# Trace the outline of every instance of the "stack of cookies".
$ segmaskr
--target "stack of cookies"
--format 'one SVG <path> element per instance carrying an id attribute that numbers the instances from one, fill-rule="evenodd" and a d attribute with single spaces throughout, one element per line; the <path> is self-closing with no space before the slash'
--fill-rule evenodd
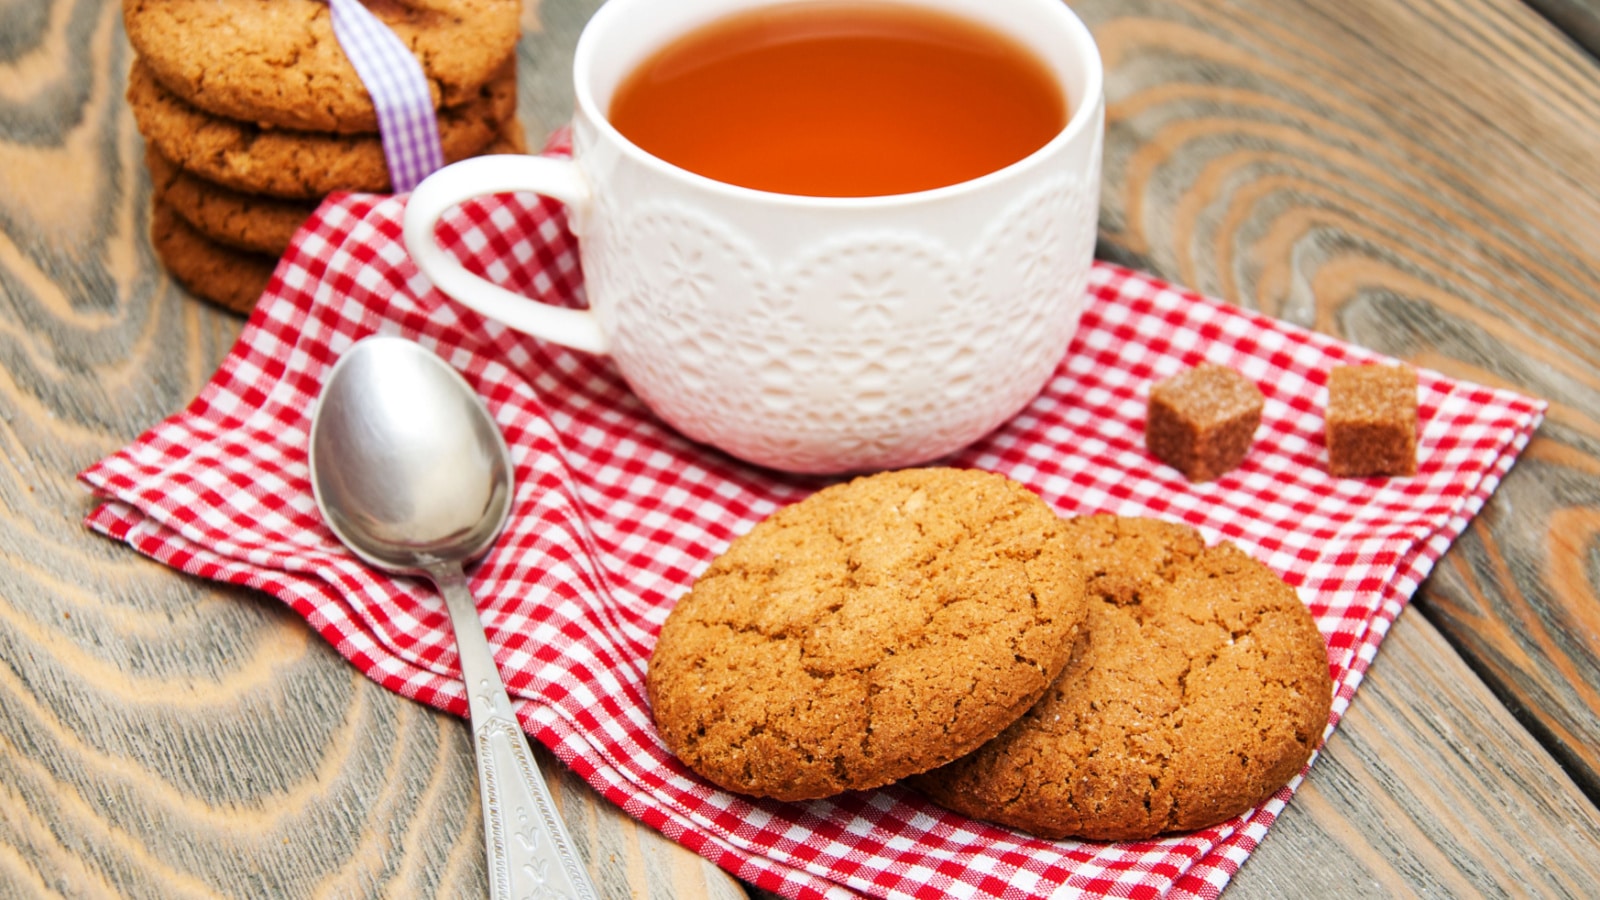
<path id="1" fill-rule="evenodd" d="M 366 89 L 335 38 L 326 0 L 124 0 L 124 26 L 136 54 L 126 94 L 146 143 L 146 157 L 153 183 L 152 244 L 173 277 L 194 293 L 240 313 L 252 309 L 292 236 L 327 194 L 337 191 L 387 192 L 392 190 L 375 110 Z M 520 31 L 521 0 L 388 0 L 368 6 L 416 55 L 430 84 L 446 162 L 486 153 L 526 152 L 521 128 L 516 119 L 515 47 Z"/>
<path id="2" fill-rule="evenodd" d="M 653 716 L 665 745 L 688 766 L 725 789 L 784 800 L 814 799 L 901 781 L 952 810 L 1053 839 L 1133 840 L 1220 823 L 1269 797 L 1302 769 L 1329 721 L 1332 690 L 1324 640 L 1293 588 L 1231 544 L 1208 546 L 1192 528 L 1151 519 L 1098 516 L 1062 519 L 1025 487 L 990 472 L 933 468 L 884 473 L 827 488 L 761 522 L 711 564 L 666 620 L 649 664 L 647 685 Z"/>

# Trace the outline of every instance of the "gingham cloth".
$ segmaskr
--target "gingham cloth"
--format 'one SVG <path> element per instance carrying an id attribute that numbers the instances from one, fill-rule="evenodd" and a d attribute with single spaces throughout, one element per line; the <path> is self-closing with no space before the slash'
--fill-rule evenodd
<path id="1" fill-rule="evenodd" d="M 330 0 L 331 20 L 336 39 L 351 62 L 374 104 L 387 165 L 395 192 L 412 190 L 422 179 L 445 164 L 428 80 L 418 60 L 401 39 L 358 0 Z"/>
<path id="2" fill-rule="evenodd" d="M 612 803 L 747 881 L 790 897 L 1030 897 L 1216 895 L 1266 833 L 1300 778 L 1254 810 L 1214 828 L 1161 840 L 1118 844 L 1043 841 L 944 811 L 899 786 L 801 804 L 753 800 L 711 787 L 671 758 L 652 728 L 643 685 L 647 657 L 667 612 L 711 559 L 758 520 L 825 483 L 753 469 L 671 433 L 638 403 L 606 360 L 542 343 L 487 321 L 435 293 L 408 260 L 400 238 L 404 198 L 352 195 L 331 198 L 299 233 L 225 363 L 193 404 L 80 476 L 105 501 L 87 519 L 92 527 L 186 573 L 262 589 L 287 603 L 342 654 L 380 685 L 459 716 L 467 713 L 445 608 L 426 583 L 385 577 L 359 564 L 320 522 L 309 488 L 306 447 L 312 402 L 335 359 L 357 339 L 375 333 L 406 335 L 440 354 L 484 396 L 513 451 L 517 489 L 510 527 L 470 577 L 482 617 L 525 728 Z M 1344 480 L 1326 476 L 1321 417 L 1330 365 L 1377 360 L 1371 352 L 1166 285 L 1121 267 L 1097 264 L 1078 336 L 1040 397 L 1000 430 L 943 463 L 999 471 L 1031 487 L 1062 514 L 1105 512 L 1176 519 L 1235 542 L 1300 588 L 1326 638 L 1337 689 L 1330 730 L 1347 708 L 1387 629 L 1434 563 L 1484 503 L 1541 420 L 1544 403 L 1421 371 L 1420 472 L 1415 478 Z M 1263 426 L 1243 466 L 1213 483 L 1194 486 L 1144 452 L 1142 427 L 1149 384 L 1205 360 L 1234 366 L 1266 392 Z M 529 295 L 569 304 L 583 298 L 577 255 L 560 209 L 523 194 L 472 202 L 444 219 L 439 236 L 468 266 Z"/>

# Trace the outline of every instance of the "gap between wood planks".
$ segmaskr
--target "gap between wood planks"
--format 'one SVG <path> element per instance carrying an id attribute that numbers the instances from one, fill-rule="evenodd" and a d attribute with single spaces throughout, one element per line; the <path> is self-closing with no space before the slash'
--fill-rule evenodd
<path id="1" fill-rule="evenodd" d="M 1472 652 L 1472 648 L 1463 643 L 1432 608 L 1427 599 L 1429 584 L 1425 579 L 1408 605 L 1432 624 L 1452 650 L 1479 679 L 1496 699 L 1551 757 L 1591 804 L 1600 809 L 1600 779 L 1572 749 L 1521 703 L 1513 687 L 1497 676 L 1494 670 Z"/>
<path id="2" fill-rule="evenodd" d="M 1525 0 L 1526 4 L 1593 57 L 1600 59 L 1600 0 Z"/>

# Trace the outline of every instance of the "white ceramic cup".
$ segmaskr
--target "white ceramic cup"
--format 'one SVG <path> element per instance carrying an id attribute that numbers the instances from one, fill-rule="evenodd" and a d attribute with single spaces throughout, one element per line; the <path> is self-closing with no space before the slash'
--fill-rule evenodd
<path id="1" fill-rule="evenodd" d="M 1053 73 L 1069 102 L 1070 120 L 1047 145 L 1015 164 L 963 183 L 917 193 L 861 198 L 820 198 L 757 191 L 699 176 L 643 152 L 608 123 L 606 113 L 617 85 L 655 50 L 704 24 L 748 9 L 796 0 L 611 0 L 593 16 L 576 45 L 573 159 L 494 155 L 456 163 L 432 175 L 411 195 L 404 221 L 404 241 L 420 270 L 448 296 L 519 331 L 580 350 L 610 355 L 632 390 L 662 419 L 684 434 L 756 464 L 794 472 L 834 473 L 894 468 L 930 461 L 968 445 L 1010 418 L 1036 396 L 1063 357 L 1081 313 L 1096 233 L 1103 113 L 1101 60 L 1088 30 L 1060 0 L 893 0 L 977 20 L 1031 48 Z M 568 309 L 535 302 L 471 274 L 435 242 L 435 223 L 453 206 L 476 195 L 529 190 L 564 202 L 579 246 L 589 308 Z"/>

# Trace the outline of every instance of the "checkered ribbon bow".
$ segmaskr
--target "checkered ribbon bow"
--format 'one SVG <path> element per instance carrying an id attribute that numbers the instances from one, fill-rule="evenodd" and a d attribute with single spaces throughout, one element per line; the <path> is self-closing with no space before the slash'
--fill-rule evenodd
<path id="1" fill-rule="evenodd" d="M 308 482 L 306 447 L 312 402 L 332 363 L 357 339 L 376 332 L 415 338 L 457 368 L 487 401 L 513 450 L 517 489 L 510 527 L 470 577 L 488 636 L 525 728 L 614 804 L 746 880 L 793 897 L 840 897 L 852 892 L 883 897 L 1215 896 L 1262 838 L 1300 780 L 1240 817 L 1193 834 L 1125 844 L 1044 841 L 944 811 L 899 786 L 795 805 L 736 796 L 702 781 L 667 754 L 651 723 L 643 685 L 647 657 L 666 613 L 708 561 L 758 520 L 822 484 L 752 469 L 667 431 L 628 391 L 608 361 L 525 338 L 444 299 L 418 274 L 400 243 L 404 198 L 349 194 L 328 201 L 296 238 L 223 366 L 191 405 L 80 476 L 105 501 L 88 517 L 90 526 L 184 572 L 265 590 L 291 606 L 343 655 L 384 687 L 461 716 L 467 711 L 445 609 L 425 584 L 386 577 L 358 563 L 319 521 Z M 1541 420 L 1543 403 L 1421 371 L 1420 474 L 1410 479 L 1339 480 L 1326 476 L 1320 418 L 1330 365 L 1375 360 L 1373 353 L 1101 263 L 1076 340 L 1039 398 L 996 433 L 944 462 L 998 471 L 1029 485 L 1059 512 L 1149 515 L 1190 523 L 1212 539 L 1230 539 L 1300 588 L 1327 640 L 1337 691 L 1332 724 L 1345 712 L 1387 629 L 1436 560 L 1485 502 Z M 1213 483 L 1193 485 L 1146 454 L 1141 437 L 1146 390 L 1153 381 L 1205 360 L 1236 367 L 1267 393 L 1263 425 L 1244 465 Z M 583 301 L 576 249 L 559 208 L 520 194 L 467 203 L 445 219 L 438 235 L 471 268 L 528 295 L 563 304 Z"/>

